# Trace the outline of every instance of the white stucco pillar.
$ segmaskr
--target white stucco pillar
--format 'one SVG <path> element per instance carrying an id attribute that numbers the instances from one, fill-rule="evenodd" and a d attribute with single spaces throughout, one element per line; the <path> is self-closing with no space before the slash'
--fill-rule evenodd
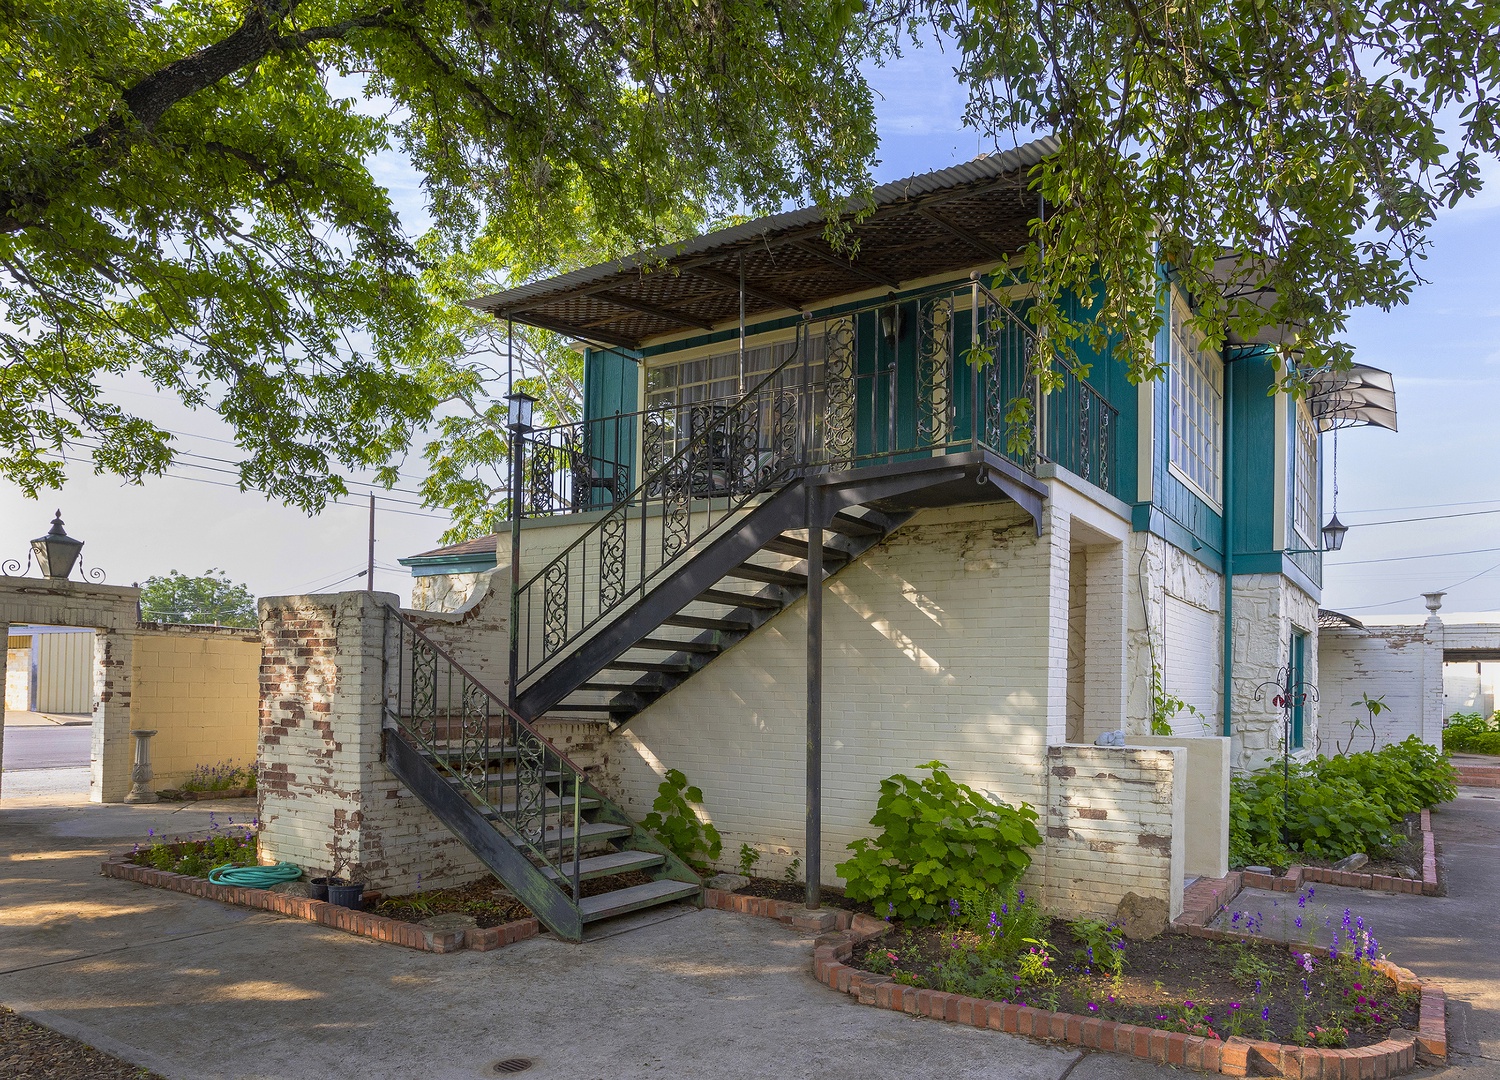
<path id="1" fill-rule="evenodd" d="M 1127 645 L 1126 616 L 1130 594 L 1126 544 L 1089 546 L 1085 568 L 1084 726 L 1085 741 L 1091 742 L 1104 732 L 1125 729 L 1127 686 Z"/>

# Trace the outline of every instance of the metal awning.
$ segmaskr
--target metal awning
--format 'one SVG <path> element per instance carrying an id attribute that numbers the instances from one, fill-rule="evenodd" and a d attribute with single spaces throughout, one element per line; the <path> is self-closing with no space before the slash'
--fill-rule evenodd
<path id="1" fill-rule="evenodd" d="M 1389 372 L 1363 365 L 1354 365 L 1346 370 L 1318 372 L 1311 377 L 1307 401 L 1320 431 L 1360 426 L 1374 426 L 1397 431 L 1397 421 L 1393 377 Z"/>
<path id="2" fill-rule="evenodd" d="M 831 248 L 823 238 L 825 216 L 815 207 L 766 217 L 602 265 L 587 268 L 469 301 L 471 307 L 581 339 L 634 348 L 653 338 L 693 329 L 712 329 L 738 320 L 742 280 L 747 317 L 778 310 L 803 310 L 817 302 L 874 288 L 898 289 L 903 283 L 1005 260 L 1024 247 L 1039 202 L 1027 189 L 1028 171 L 1060 145 L 1050 135 L 1006 152 L 877 187 L 866 204 L 850 203 L 847 213 L 870 212 L 852 228 L 857 250 L 852 258 Z"/>

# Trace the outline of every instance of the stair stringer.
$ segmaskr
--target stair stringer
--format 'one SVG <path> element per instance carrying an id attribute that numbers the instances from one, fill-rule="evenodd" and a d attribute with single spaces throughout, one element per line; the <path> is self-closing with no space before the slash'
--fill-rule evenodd
<path id="1" fill-rule="evenodd" d="M 578 645 L 519 692 L 514 706 L 518 713 L 529 720 L 541 716 L 594 675 L 691 603 L 699 593 L 759 552 L 769 540 L 787 530 L 806 528 L 806 495 L 803 480 L 792 481 L 756 507 L 636 601 L 629 608 Z"/>
<path id="2" fill-rule="evenodd" d="M 575 943 L 582 941 L 583 917 L 571 898 L 550 882 L 522 852 L 426 759 L 395 731 L 385 730 L 384 758 L 388 768 L 428 809 L 558 937 Z"/>
<path id="3" fill-rule="evenodd" d="M 664 688 L 655 693 L 650 700 L 621 720 L 611 722 L 611 731 L 618 732 L 654 705 L 664 700 L 673 692 L 691 681 L 693 676 L 724 655 L 733 647 L 781 617 L 796 601 L 806 595 L 806 589 L 796 590 L 784 587 L 767 587 L 787 596 L 782 610 L 771 612 L 765 611 L 753 612 L 746 608 L 733 609 L 729 617 L 749 620 L 755 616 L 751 629 L 734 635 L 734 641 L 721 652 L 707 657 L 698 657 L 692 672 L 683 675 L 666 677 Z M 844 537 L 833 542 L 851 557 L 840 566 L 826 573 L 823 580 L 825 585 L 857 563 L 862 556 L 886 541 L 896 531 L 914 516 L 914 512 L 884 513 L 879 515 L 883 520 L 883 532 L 878 536 L 856 539 Z M 689 640 L 696 642 L 709 640 L 720 632 L 706 631 Z M 668 660 L 679 661 L 687 660 L 690 654 L 677 653 L 669 655 Z"/>

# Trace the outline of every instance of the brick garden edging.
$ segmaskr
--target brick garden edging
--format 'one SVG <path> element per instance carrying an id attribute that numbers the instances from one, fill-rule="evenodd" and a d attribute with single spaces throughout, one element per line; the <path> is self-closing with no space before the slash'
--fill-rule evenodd
<path id="1" fill-rule="evenodd" d="M 812 913 L 797 904 L 705 889 L 705 907 L 770 917 L 803 929 L 832 929 L 815 940 L 813 970 L 818 981 L 867 1005 L 939 1020 L 1119 1053 L 1160 1063 L 1233 1076 L 1265 1075 L 1324 1080 L 1356 1080 L 1397 1076 L 1414 1068 L 1419 1059 L 1425 1062 L 1446 1058 L 1445 992 L 1384 960 L 1376 966 L 1397 983 L 1398 991 L 1421 990 L 1419 1033 L 1394 1030 L 1386 1040 L 1358 1049 L 1330 1049 L 1299 1047 L 1236 1036 L 1221 1040 L 907 986 L 847 964 L 856 945 L 890 930 L 883 920 L 830 908 Z M 1193 935 L 1241 941 L 1243 936 L 1193 927 Z"/>
<path id="2" fill-rule="evenodd" d="M 101 873 L 105 876 L 302 919 L 359 936 L 435 953 L 452 953 L 466 948 L 484 953 L 537 935 L 541 929 L 536 918 L 521 919 L 494 928 L 438 931 L 410 923 L 307 898 L 250 887 L 217 885 L 201 878 L 131 864 L 126 855 L 117 855 L 101 864 Z"/>

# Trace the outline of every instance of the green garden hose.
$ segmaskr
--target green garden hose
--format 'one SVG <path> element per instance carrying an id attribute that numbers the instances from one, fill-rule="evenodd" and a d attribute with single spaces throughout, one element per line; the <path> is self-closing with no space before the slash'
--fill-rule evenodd
<path id="1" fill-rule="evenodd" d="M 274 884 L 296 880 L 302 876 L 302 870 L 293 864 L 282 863 L 266 866 L 239 866 L 230 863 L 210 869 L 209 881 L 215 884 L 259 888 L 268 888 Z"/>

